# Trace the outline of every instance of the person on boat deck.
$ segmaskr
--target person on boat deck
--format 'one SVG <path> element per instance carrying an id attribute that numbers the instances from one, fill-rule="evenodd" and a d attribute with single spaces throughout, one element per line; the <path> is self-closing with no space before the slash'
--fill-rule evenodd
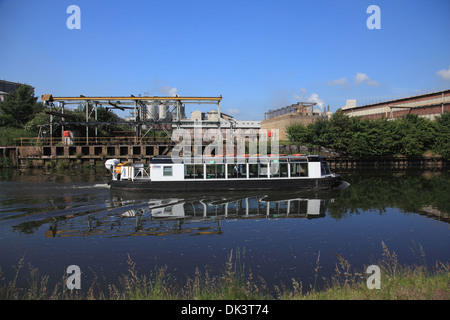
<path id="1" fill-rule="evenodd" d="M 238 177 L 238 168 L 236 164 L 233 169 L 235 177 Z"/>

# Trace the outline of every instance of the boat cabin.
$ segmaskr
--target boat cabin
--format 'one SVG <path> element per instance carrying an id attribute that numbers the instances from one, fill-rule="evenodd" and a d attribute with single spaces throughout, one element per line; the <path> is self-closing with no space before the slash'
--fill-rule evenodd
<path id="1" fill-rule="evenodd" d="M 333 175 L 332 174 L 324 156 L 300 155 L 292 156 L 249 156 L 217 157 L 185 158 L 173 158 L 170 156 L 159 156 L 152 158 L 150 164 L 146 169 L 144 164 L 125 164 L 113 163 L 113 180 L 140 180 L 163 181 L 201 180 L 258 179 L 268 179 L 319 178 Z"/>

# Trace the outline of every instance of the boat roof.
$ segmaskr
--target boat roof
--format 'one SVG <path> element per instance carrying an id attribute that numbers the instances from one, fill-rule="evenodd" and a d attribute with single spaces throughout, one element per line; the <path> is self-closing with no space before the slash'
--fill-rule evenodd
<path id="1" fill-rule="evenodd" d="M 158 164 L 189 163 L 212 163 L 216 161 L 224 162 L 228 162 L 228 160 L 232 160 L 229 162 L 235 163 L 237 159 L 245 163 L 249 159 L 254 161 L 267 162 L 273 160 L 294 162 L 297 161 L 308 161 L 313 162 L 318 161 L 322 161 L 326 159 L 326 157 L 322 155 L 307 155 L 298 154 L 294 155 L 237 155 L 215 156 L 187 157 L 158 156 L 153 157 L 151 161 L 152 164 Z"/>

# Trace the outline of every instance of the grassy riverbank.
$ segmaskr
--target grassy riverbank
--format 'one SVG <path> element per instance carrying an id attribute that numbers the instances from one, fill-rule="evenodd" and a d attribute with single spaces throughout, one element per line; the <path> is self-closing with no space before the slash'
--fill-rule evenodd
<path id="1" fill-rule="evenodd" d="M 337 256 L 335 273 L 331 278 L 325 279 L 320 276 L 320 253 L 314 271 L 317 284 L 321 279 L 325 284 L 323 290 L 316 290 L 312 285 L 305 289 L 300 281 L 293 279 L 290 285 L 276 285 L 270 288 L 264 280 L 252 274 L 251 269 L 244 266 L 239 253 L 231 252 L 219 276 L 212 276 L 207 272 L 197 271 L 194 276 L 181 283 L 171 276 L 166 267 L 155 269 L 147 275 L 138 275 L 134 261 L 128 259 L 128 273 L 120 277 L 117 285 L 108 285 L 106 290 L 101 288 L 95 280 L 84 294 L 81 290 L 69 290 L 65 284 L 67 279 L 50 288 L 48 284 L 49 276 L 40 276 L 36 269 L 30 269 L 28 274 L 29 284 L 28 288 L 19 288 L 17 281 L 24 268 L 24 259 L 21 260 L 16 268 L 16 277 L 7 283 L 1 276 L 0 291 L 0 299 L 27 300 L 45 300 L 49 299 L 64 300 L 74 299 L 89 300 L 139 300 L 143 299 L 154 300 L 446 300 L 450 299 L 450 263 L 437 262 L 431 271 L 426 265 L 400 266 L 395 252 L 390 252 L 383 242 L 383 257 L 378 263 L 381 273 L 381 289 L 368 289 L 366 283 L 369 275 L 362 271 L 355 271 L 345 258 Z"/>

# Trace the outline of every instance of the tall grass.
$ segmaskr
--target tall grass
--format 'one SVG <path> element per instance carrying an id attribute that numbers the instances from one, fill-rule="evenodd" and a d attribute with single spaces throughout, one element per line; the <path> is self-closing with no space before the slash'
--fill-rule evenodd
<path id="1" fill-rule="evenodd" d="M 310 285 L 308 290 L 304 290 L 302 283 L 293 278 L 290 287 L 283 284 L 269 286 L 265 280 L 253 274 L 250 267 L 246 267 L 240 250 L 231 251 L 222 269 L 217 275 L 211 275 L 208 270 L 201 272 L 198 268 L 192 277 L 187 277 L 186 281 L 180 281 L 171 276 L 166 267 L 153 268 L 147 276 L 139 274 L 132 259 L 128 256 L 128 273 L 120 276 L 117 284 L 110 284 L 105 288 L 95 279 L 84 294 L 79 290 L 69 290 L 66 286 L 66 276 L 52 288 L 49 285 L 49 277 L 39 275 L 38 270 L 29 266 L 28 279 L 28 288 L 21 288 L 17 283 L 24 266 L 24 258 L 20 259 L 12 280 L 5 282 L 0 269 L 0 299 L 27 300 L 53 299 L 58 300 L 78 299 L 101 300 L 138 300 L 142 299 L 159 300 L 290 300 L 326 300 L 347 299 L 407 300 L 413 299 L 430 300 L 450 300 L 450 264 L 437 261 L 432 271 L 426 265 L 400 266 L 396 252 L 391 252 L 382 242 L 383 253 L 378 265 L 381 270 L 381 289 L 368 289 L 366 283 L 368 275 L 363 271 L 353 270 L 349 261 L 338 254 L 334 274 L 329 279 L 323 278 L 325 284 L 324 289 L 318 290 L 316 286 L 319 277 L 320 263 L 320 251 L 314 269 L 314 285 Z M 421 246 L 418 252 L 424 262 L 425 257 Z"/>

